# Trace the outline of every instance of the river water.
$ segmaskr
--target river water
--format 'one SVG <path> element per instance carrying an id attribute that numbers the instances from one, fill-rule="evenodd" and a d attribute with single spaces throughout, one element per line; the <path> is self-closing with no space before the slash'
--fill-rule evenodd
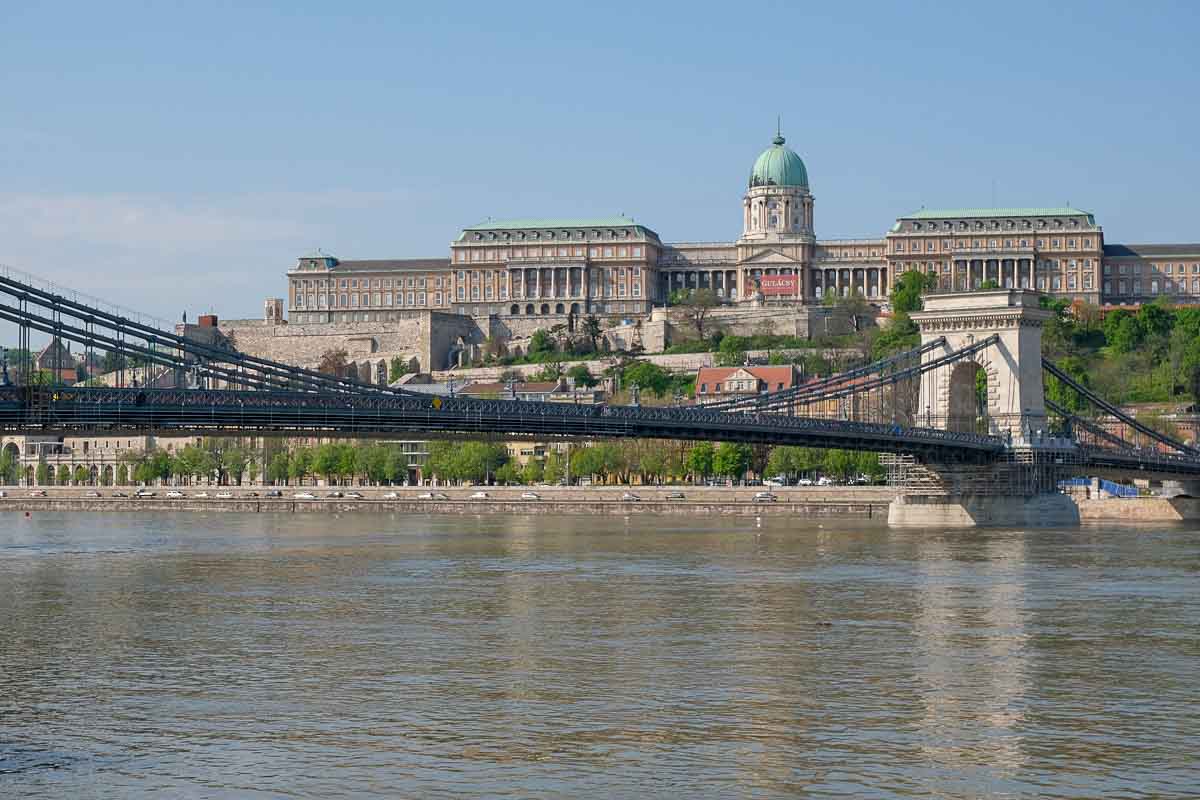
<path id="1" fill-rule="evenodd" d="M 703 518 L 459 517 L 49 514 L 0 514 L 0 798 L 546 797 L 1174 797 L 1200 794 L 1200 533 L 1183 527 L 1052 531 L 895 532 L 870 523 L 781 523 Z"/>

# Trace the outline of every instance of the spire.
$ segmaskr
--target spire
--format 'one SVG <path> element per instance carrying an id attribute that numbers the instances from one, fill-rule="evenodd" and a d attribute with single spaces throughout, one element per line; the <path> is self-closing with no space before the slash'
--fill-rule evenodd
<path id="1" fill-rule="evenodd" d="M 786 141 L 781 134 L 781 116 L 777 114 L 777 131 L 776 136 L 773 141 L 773 145 L 782 146 Z"/>

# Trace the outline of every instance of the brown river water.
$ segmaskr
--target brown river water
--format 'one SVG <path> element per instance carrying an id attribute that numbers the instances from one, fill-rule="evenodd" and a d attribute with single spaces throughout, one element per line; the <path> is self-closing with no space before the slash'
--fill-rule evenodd
<path id="1" fill-rule="evenodd" d="M 33 514 L 0 514 L 0 798 L 703 797 L 1196 797 L 1200 783 L 1200 531 L 1190 527 L 898 532 L 870 523 L 697 518 L 446 517 L 196 514 Z"/>

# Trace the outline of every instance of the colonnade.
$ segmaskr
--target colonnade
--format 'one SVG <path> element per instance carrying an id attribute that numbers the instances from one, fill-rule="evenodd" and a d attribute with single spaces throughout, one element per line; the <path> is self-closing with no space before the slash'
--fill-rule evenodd
<path id="1" fill-rule="evenodd" d="M 889 290 L 887 272 L 885 267 L 847 267 L 843 268 L 816 269 L 812 271 L 810 282 L 810 296 L 814 298 L 824 297 L 831 289 L 839 297 L 849 296 L 853 293 L 858 293 L 867 298 L 882 298 L 887 296 Z"/>
<path id="2" fill-rule="evenodd" d="M 943 273 L 942 280 L 943 286 L 948 280 L 950 289 L 956 291 L 967 291 L 979 288 L 984 282 L 993 281 L 1000 288 L 1034 288 L 1036 284 L 1035 268 L 1037 263 L 1031 258 L 957 259 L 952 261 L 951 272 L 948 276 Z"/>

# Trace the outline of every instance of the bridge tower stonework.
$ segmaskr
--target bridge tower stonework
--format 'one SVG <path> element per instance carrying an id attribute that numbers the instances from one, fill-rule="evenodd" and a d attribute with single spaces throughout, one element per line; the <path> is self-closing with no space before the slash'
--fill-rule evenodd
<path id="1" fill-rule="evenodd" d="M 1044 393 L 1041 342 L 1043 327 L 1054 313 L 1040 307 L 1037 292 L 1017 288 L 926 296 L 923 311 L 911 314 L 925 345 L 944 337 L 946 343 L 923 356 L 927 362 L 997 337 L 973 356 L 927 372 L 921 379 L 916 425 L 1004 437 L 1008 445 L 1003 456 L 991 463 L 937 463 L 906 457 L 893 459 L 892 479 L 899 491 L 889 510 L 889 524 L 900 527 L 970 527 L 980 525 L 1066 525 L 1078 522 L 1078 510 L 1073 501 L 1057 491 L 1058 476 L 1065 464 L 1069 464 L 1076 450 L 1073 442 L 1048 438 Z M 987 376 L 986 402 L 979 402 L 976 379 L 981 368 Z"/>

